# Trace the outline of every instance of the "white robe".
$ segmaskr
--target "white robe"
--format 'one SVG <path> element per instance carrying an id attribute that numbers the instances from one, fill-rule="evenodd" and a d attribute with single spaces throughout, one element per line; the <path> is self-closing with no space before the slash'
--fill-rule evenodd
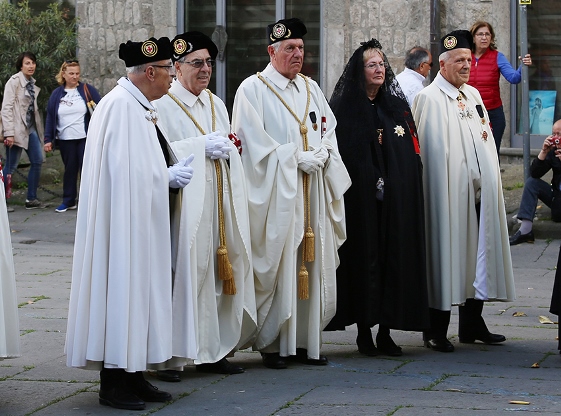
<path id="1" fill-rule="evenodd" d="M 297 166 L 297 152 L 303 150 L 299 124 L 281 102 L 257 76 L 253 75 L 242 82 L 235 96 L 232 120 L 232 126 L 242 143 L 242 159 L 248 187 L 253 261 L 258 315 L 258 334 L 253 348 L 267 352 L 280 352 L 281 356 L 295 355 L 297 348 L 307 348 L 309 358 L 318 359 L 321 346 L 321 332 L 334 315 L 336 307 L 336 269 L 339 263 L 337 250 L 346 239 L 343 195 L 350 185 L 350 178 L 338 152 L 335 132 L 336 120 L 319 86 L 310 79 L 311 99 L 309 113 L 315 113 L 315 129 L 310 115 L 305 115 L 309 145 L 314 148 L 325 147 L 331 156 L 322 170 L 310 176 L 311 223 L 315 236 L 315 261 L 306 264 L 309 275 L 309 300 L 297 300 L 297 283 L 301 260 L 301 244 L 304 233 L 303 173 Z M 304 117 L 307 97 L 304 80 L 298 75 L 292 83 L 269 64 L 262 74 L 300 118 Z M 326 131 L 322 140 L 321 133 L 321 117 L 326 117 Z"/>
<path id="2" fill-rule="evenodd" d="M 121 78 L 115 88 L 100 101 L 89 124 L 82 174 L 76 232 L 66 345 L 67 366 L 93 369 L 120 368 L 130 372 L 162 367 L 172 356 L 185 357 L 185 348 L 172 343 L 172 289 L 168 169 L 148 110 L 153 108 L 144 95 L 127 78 Z M 187 312 L 192 305 L 173 305 Z M 186 360 L 173 360 L 176 366 Z M 177 339 L 189 338 L 185 334 Z"/>
<path id="3" fill-rule="evenodd" d="M 252 342 L 257 326 L 254 283 L 251 262 L 251 249 L 249 220 L 247 206 L 247 194 L 241 159 L 237 150 L 231 143 L 230 161 L 220 160 L 223 185 L 223 208 L 228 256 L 232 266 L 237 292 L 234 296 L 222 294 L 222 282 L 218 276 L 217 251 L 219 244 L 218 210 L 216 173 L 214 161 L 205 156 L 205 140 L 200 131 L 179 105 L 167 95 L 153 103 L 158 107 L 159 125 L 170 140 L 172 149 L 178 158 L 196 155 L 192 164 L 195 171 L 192 181 L 183 191 L 182 199 L 184 203 L 174 209 L 172 236 L 174 248 L 178 253 L 189 252 L 191 263 L 190 268 L 193 278 L 193 288 L 196 317 L 197 346 L 198 350 L 196 364 L 217 362 L 232 351 Z M 209 94 L 204 90 L 197 98 L 175 79 L 169 92 L 180 100 L 207 134 L 212 132 L 212 115 Z M 216 130 L 227 136 L 230 132 L 230 123 L 225 105 L 217 96 L 213 95 L 216 119 Z M 182 274 L 182 266 L 174 263 L 175 285 L 178 285 L 178 275 Z"/>
<path id="4" fill-rule="evenodd" d="M 424 180 L 429 302 L 430 307 L 442 310 L 450 310 L 452 305 L 462 304 L 468 298 L 514 301 L 515 295 L 511 257 L 499 165 L 494 140 L 489 124 L 489 119 L 479 93 L 475 88 L 465 84 L 459 89 L 466 95 L 462 100 L 466 108 L 461 111 L 457 99 L 459 91 L 441 76 L 440 72 L 433 82 L 416 96 L 412 109 L 419 136 L 424 172 Z M 479 223 L 477 217 L 476 204 L 479 200 L 481 204 Z M 483 112 L 483 122 L 477 111 L 476 105 L 480 105 Z"/>
<path id="5" fill-rule="evenodd" d="M 4 186 L 2 180 L 0 179 L 0 288 L 0 361 L 5 358 L 12 358 L 20 356 L 20 343 L 19 322 L 16 289 L 15 274 L 12 250 L 11 235 L 6 206 Z"/>

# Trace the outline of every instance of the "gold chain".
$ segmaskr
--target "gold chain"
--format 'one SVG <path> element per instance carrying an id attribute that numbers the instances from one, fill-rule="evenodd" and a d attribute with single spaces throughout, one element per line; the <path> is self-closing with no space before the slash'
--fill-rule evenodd
<path id="1" fill-rule="evenodd" d="M 309 262 L 314 261 L 315 240 L 313 230 L 311 227 L 311 207 L 309 193 L 310 182 L 309 174 L 303 172 L 303 185 L 304 207 L 305 218 L 304 219 L 304 237 L 302 247 L 302 262 L 299 274 L 298 293 L 299 299 L 309 299 L 309 294 L 308 273 L 304 263 L 307 261 Z M 305 81 L 307 97 L 307 101 L 304 116 L 301 121 L 294 111 L 279 94 L 264 78 L 258 71 L 257 76 L 276 96 L 295 119 L 298 122 L 303 142 L 303 150 L 308 152 L 308 142 L 307 135 L 308 129 L 305 123 L 308 115 L 311 98 L 309 83 L 308 78 L 302 74 L 298 74 Z"/>
<path id="2" fill-rule="evenodd" d="M 218 159 L 214 159 L 214 163 L 217 179 L 218 216 L 219 222 L 219 238 L 220 242 L 219 253 L 219 257 L 226 257 L 227 261 L 225 224 L 223 206 L 223 193 L 222 172 L 220 164 Z M 198 130 L 204 135 L 207 134 L 184 104 L 174 95 L 168 91 L 168 95 L 181 108 L 192 121 Z M 212 131 L 216 131 L 216 116 L 213 95 L 209 89 L 204 89 L 208 94 L 211 106 L 212 124 Z M 231 280 L 225 277 L 229 276 L 232 278 L 231 265 L 228 260 L 228 266 L 225 267 L 230 270 L 224 272 L 224 276 L 220 276 L 222 280 Z M 235 294 L 235 286 L 234 288 L 234 293 L 225 293 L 228 294 Z M 219 270 L 220 268 L 220 258 L 219 259 Z"/>

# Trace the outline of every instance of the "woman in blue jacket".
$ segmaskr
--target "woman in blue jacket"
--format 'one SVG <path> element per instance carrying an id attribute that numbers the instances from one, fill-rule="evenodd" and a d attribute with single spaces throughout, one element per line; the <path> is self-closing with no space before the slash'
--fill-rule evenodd
<path id="1" fill-rule="evenodd" d="M 52 92 L 48 102 L 44 143 L 44 149 L 47 153 L 53 149 L 54 140 L 58 138 L 57 142 L 65 168 L 63 179 L 63 203 L 54 210 L 57 212 L 63 212 L 77 208 L 77 179 L 82 167 L 87 131 L 91 116 L 87 106 L 91 101 L 98 103 L 101 97 L 98 92 L 93 86 L 79 82 L 80 68 L 78 60 L 70 60 L 63 63 L 58 74 L 56 75 L 56 79 L 60 86 Z"/>

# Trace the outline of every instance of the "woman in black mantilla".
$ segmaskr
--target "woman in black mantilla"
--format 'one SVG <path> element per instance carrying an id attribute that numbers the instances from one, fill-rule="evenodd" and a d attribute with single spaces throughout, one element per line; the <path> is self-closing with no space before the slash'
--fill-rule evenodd
<path id="1" fill-rule="evenodd" d="M 337 84 L 330 103 L 337 120 L 337 137 L 339 149 L 352 180 L 352 185 L 345 195 L 347 239 L 339 251 L 341 263 L 337 271 L 337 313 L 326 329 L 337 330 L 356 323 L 358 328 L 357 344 L 360 353 L 371 356 L 381 353 L 394 356 L 403 354 L 390 336 L 390 329 L 421 331 L 429 327 L 425 263 L 424 209 L 422 182 L 422 168 L 416 129 L 409 107 L 378 41 L 373 39 L 364 43 L 354 52 Z M 377 324 L 379 328 L 375 347 L 370 328 Z"/>

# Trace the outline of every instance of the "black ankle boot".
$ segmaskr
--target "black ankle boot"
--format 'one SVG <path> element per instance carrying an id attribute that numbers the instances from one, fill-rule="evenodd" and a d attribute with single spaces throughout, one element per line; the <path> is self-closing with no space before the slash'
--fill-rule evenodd
<path id="1" fill-rule="evenodd" d="M 358 333 L 356 341 L 358 348 L 359 352 L 364 355 L 369 356 L 376 356 L 380 354 L 377 348 L 375 347 L 373 339 L 371 330 L 368 326 L 364 325 L 357 325 Z"/>
<path id="2" fill-rule="evenodd" d="M 473 343 L 478 340 L 487 344 L 493 344 L 503 342 L 507 339 L 503 335 L 497 334 L 492 334 L 488 329 L 482 316 L 484 301 L 471 298 L 466 300 L 465 304 L 459 307 L 459 341 L 462 343 Z"/>
<path id="3" fill-rule="evenodd" d="M 397 346 L 393 340 L 390 335 L 390 328 L 380 325 L 378 333 L 376 337 L 376 344 L 378 351 L 379 351 L 386 355 L 393 356 L 399 356 L 403 355 L 401 347 Z"/>
<path id="4" fill-rule="evenodd" d="M 100 379 L 99 402 L 100 404 L 120 409 L 133 410 L 141 410 L 145 409 L 145 402 L 137 396 L 129 391 L 124 380 L 126 374 L 124 370 L 120 369 L 108 369 L 104 368 L 100 373 Z"/>

